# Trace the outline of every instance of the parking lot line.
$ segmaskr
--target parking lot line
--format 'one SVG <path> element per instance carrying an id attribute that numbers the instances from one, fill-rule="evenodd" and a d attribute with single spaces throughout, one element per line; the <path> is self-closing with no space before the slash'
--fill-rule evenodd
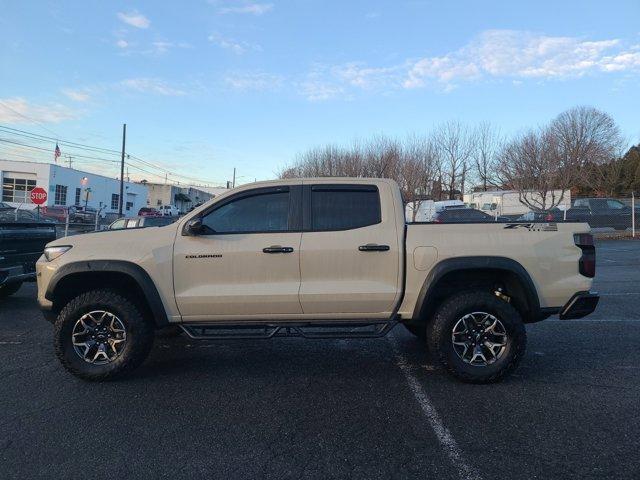
<path id="1" fill-rule="evenodd" d="M 392 345 L 397 364 L 403 373 L 414 396 L 421 408 L 444 451 L 456 470 L 460 479 L 465 480 L 481 480 L 481 476 L 466 460 L 463 453 L 447 427 L 443 423 L 436 409 L 413 372 L 414 368 L 401 352 L 396 339 L 392 333 L 387 337 Z"/>

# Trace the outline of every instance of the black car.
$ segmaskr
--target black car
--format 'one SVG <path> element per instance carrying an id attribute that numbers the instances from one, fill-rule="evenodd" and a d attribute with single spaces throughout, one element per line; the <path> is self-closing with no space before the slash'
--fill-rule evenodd
<path id="1" fill-rule="evenodd" d="M 435 223 L 470 223 L 499 222 L 505 220 L 501 217 L 496 218 L 479 210 L 471 208 L 448 208 L 435 213 L 431 221 Z"/>
<path id="2" fill-rule="evenodd" d="M 573 221 L 586 222 L 593 228 L 611 227 L 617 230 L 624 230 L 631 227 L 632 219 L 632 208 L 619 200 L 610 198 L 581 198 L 574 201 L 572 207 L 566 211 L 566 221 Z M 640 226 L 640 207 L 635 207 L 635 217 L 636 227 Z"/>
<path id="3" fill-rule="evenodd" d="M 0 209 L 0 298 L 6 297 L 16 292 L 24 281 L 35 281 L 35 263 L 42 253 L 46 244 L 56 239 L 56 230 L 55 225 L 48 221 L 40 221 L 34 218 L 30 212 L 20 211 L 12 209 Z M 16 212 L 18 217 L 16 221 Z"/>

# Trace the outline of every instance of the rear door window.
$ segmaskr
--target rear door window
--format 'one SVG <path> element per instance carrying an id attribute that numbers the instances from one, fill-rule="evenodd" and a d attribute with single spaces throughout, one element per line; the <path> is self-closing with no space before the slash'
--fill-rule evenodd
<path id="1" fill-rule="evenodd" d="M 316 185 L 311 188 L 311 230 L 316 231 L 349 230 L 381 223 L 381 211 L 379 193 L 376 186 L 360 185 Z"/>

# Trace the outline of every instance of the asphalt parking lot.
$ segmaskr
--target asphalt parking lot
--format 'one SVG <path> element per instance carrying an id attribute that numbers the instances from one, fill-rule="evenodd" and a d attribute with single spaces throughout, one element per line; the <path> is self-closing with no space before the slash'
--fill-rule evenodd
<path id="1" fill-rule="evenodd" d="M 528 327 L 528 352 L 516 374 L 499 385 L 480 386 L 461 384 L 433 366 L 420 342 L 398 327 L 387 338 L 371 340 L 312 340 L 290 339 L 196 343 L 186 338 L 157 341 L 151 356 L 141 368 L 124 380 L 100 384 L 85 383 L 65 373 L 54 357 L 51 339 L 52 327 L 42 319 L 36 305 L 34 284 L 27 285 L 0 306 L 0 478 L 450 478 L 454 479 L 609 478 L 640 478 L 638 455 L 640 448 L 640 241 L 604 241 L 599 243 L 596 288 L 603 296 L 597 311 L 586 319 L 570 321 L 549 320 Z"/>

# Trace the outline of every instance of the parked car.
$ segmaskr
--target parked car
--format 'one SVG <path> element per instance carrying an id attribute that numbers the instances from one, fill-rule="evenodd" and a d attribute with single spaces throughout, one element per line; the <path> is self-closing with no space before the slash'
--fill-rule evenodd
<path id="1" fill-rule="evenodd" d="M 47 243 L 56 239 L 56 227 L 50 222 L 36 220 L 30 212 L 18 210 L 18 220 L 16 221 L 16 210 L 11 208 L 0 208 L 0 298 L 6 297 L 16 292 L 24 281 L 34 281 L 36 277 L 35 268 L 35 262 L 42 254 Z"/>
<path id="2" fill-rule="evenodd" d="M 619 200 L 611 198 L 583 198 L 575 200 L 572 207 L 567 210 L 567 220 L 574 221 L 586 222 L 593 228 L 612 227 L 617 230 L 624 230 L 631 227 L 632 219 L 632 208 Z M 640 225 L 640 206 L 637 206 L 635 213 L 636 228 Z"/>
<path id="3" fill-rule="evenodd" d="M 148 216 L 153 217 L 162 215 L 160 211 L 154 208 L 150 207 L 142 207 L 138 212 L 138 216 Z"/>
<path id="4" fill-rule="evenodd" d="M 131 228 L 138 228 L 169 225 L 175 221 L 177 218 L 157 216 L 140 216 L 136 217 L 119 219 L 110 224 L 108 228 L 110 230 L 115 230 Z"/>
<path id="5" fill-rule="evenodd" d="M 44 217 L 52 219 L 58 222 L 65 222 L 68 214 L 68 210 L 67 207 L 61 206 L 52 206 L 43 208 L 41 215 Z"/>
<path id="6" fill-rule="evenodd" d="M 520 216 L 515 220 L 522 222 L 522 221 L 529 222 L 556 222 L 564 220 L 564 211 L 558 208 L 554 208 L 547 210 L 534 211 L 530 211 Z"/>
<path id="7" fill-rule="evenodd" d="M 496 218 L 483 212 L 482 211 L 466 207 L 458 207 L 454 208 L 447 208 L 439 211 L 434 214 L 431 221 L 434 223 L 467 223 L 490 222 L 498 222 L 507 220 L 501 217 Z"/>
<path id="8" fill-rule="evenodd" d="M 164 228 L 138 228 L 62 238 L 47 245 L 45 256 L 38 261 L 38 301 L 47 318 L 56 322 L 53 331 L 56 356 L 67 371 L 86 380 L 105 380 L 129 372 L 142 363 L 151 350 L 156 327 L 177 326 L 193 339 L 268 338 L 291 335 L 315 338 L 358 338 L 383 336 L 399 322 L 427 344 L 435 359 L 453 375 L 466 382 L 483 383 L 498 381 L 514 369 L 524 355 L 526 343 L 525 323 L 540 321 L 555 313 L 562 319 L 581 318 L 595 310 L 599 296 L 589 292 L 595 272 L 595 247 L 587 224 L 557 223 L 553 229 L 485 221 L 473 224 L 406 224 L 400 188 L 392 179 L 325 179 L 284 179 L 244 185 Z"/>
<path id="9" fill-rule="evenodd" d="M 68 206 L 69 218 L 69 223 L 94 223 L 98 214 L 103 218 L 105 214 L 101 211 L 99 214 L 98 209 L 90 206 Z"/>
<path id="10" fill-rule="evenodd" d="M 162 216 L 178 216 L 180 213 L 179 209 L 176 206 L 172 205 L 162 205 L 164 206 L 160 206 L 159 210 Z"/>

